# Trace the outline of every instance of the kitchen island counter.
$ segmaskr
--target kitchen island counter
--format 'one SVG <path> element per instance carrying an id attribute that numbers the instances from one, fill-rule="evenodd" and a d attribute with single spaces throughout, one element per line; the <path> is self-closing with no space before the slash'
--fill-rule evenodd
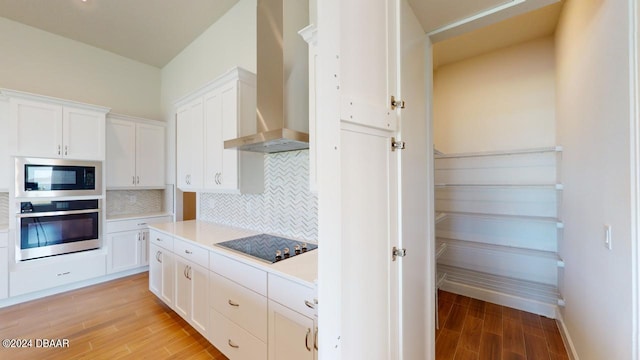
<path id="1" fill-rule="evenodd" d="M 234 251 L 228 250 L 215 244 L 226 241 L 247 237 L 258 234 L 259 232 L 195 220 L 188 221 L 153 224 L 149 224 L 151 228 L 163 233 L 195 244 L 206 249 L 268 272 L 307 286 L 313 287 L 317 276 L 317 250 L 310 251 L 272 264 L 267 263 Z"/>

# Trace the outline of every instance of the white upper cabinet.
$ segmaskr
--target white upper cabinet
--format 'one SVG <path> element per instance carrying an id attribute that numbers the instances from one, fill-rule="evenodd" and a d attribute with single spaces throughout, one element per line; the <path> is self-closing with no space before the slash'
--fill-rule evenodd
<path id="1" fill-rule="evenodd" d="M 353 0 L 341 2 L 341 31 L 339 64 L 341 72 L 338 76 L 340 85 L 341 98 L 340 111 L 342 120 L 395 132 L 397 125 L 397 116 L 391 105 L 391 96 L 397 97 L 396 87 L 397 59 L 396 1 Z"/>
<path id="2" fill-rule="evenodd" d="M 146 120 L 130 118 L 117 115 L 110 115 L 107 122 L 107 139 L 106 176 L 108 189 L 123 188 L 164 188 L 165 176 L 164 172 L 165 146 L 165 128 L 163 124 Z"/>
<path id="3" fill-rule="evenodd" d="M 11 152 L 19 156 L 28 156 L 52 158 L 65 158 L 83 160 L 105 160 L 105 115 L 109 109 L 44 97 L 4 90 L 2 91 L 10 97 L 10 123 L 13 148 Z"/>
<path id="4" fill-rule="evenodd" d="M 256 99 L 255 74 L 239 68 L 234 68 L 225 74 L 181 101 L 177 111 L 177 153 L 178 187 L 184 190 L 202 190 L 214 192 L 253 193 L 261 193 L 264 189 L 264 154 L 243 152 L 233 149 L 224 149 L 224 141 L 256 132 Z"/>
<path id="5" fill-rule="evenodd" d="M 197 190 L 202 188 L 203 160 L 204 146 L 203 127 L 203 102 L 202 98 L 196 98 L 187 104 L 178 108 L 176 120 L 177 132 L 177 181 L 178 187 L 184 190 Z"/>

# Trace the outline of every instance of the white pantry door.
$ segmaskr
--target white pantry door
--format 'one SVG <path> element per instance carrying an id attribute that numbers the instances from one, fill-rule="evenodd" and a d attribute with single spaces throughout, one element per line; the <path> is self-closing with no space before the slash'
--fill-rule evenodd
<path id="1" fill-rule="evenodd" d="M 406 108 L 400 111 L 398 138 L 406 142 L 406 148 L 400 152 L 400 207 L 401 247 L 407 250 L 406 257 L 401 259 L 401 299 L 401 359 L 410 360 L 433 359 L 435 355 L 434 313 L 435 303 L 434 229 L 433 170 L 433 148 L 431 132 L 431 89 L 432 85 L 431 46 L 430 41 L 425 34 L 407 0 L 402 0 L 400 15 L 401 32 L 399 57 L 400 71 L 400 98 L 406 102 Z"/>
<path id="2" fill-rule="evenodd" d="M 352 0 L 341 2 L 340 19 L 340 126 L 341 239 L 342 251 L 341 325 L 342 359 L 399 360 L 399 261 L 392 261 L 392 248 L 398 245 L 398 163 L 399 151 L 392 151 L 391 140 L 397 133 L 397 112 L 390 108 L 390 96 L 396 94 L 397 58 L 397 0 Z"/>

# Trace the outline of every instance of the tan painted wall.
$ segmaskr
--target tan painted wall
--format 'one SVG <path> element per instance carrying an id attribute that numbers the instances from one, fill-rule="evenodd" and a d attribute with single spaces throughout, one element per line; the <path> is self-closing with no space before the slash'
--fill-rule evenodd
<path id="1" fill-rule="evenodd" d="M 113 112 L 147 118 L 162 120 L 160 101 L 160 69 L 84 44 L 0 17 L 0 79 L 1 87 L 110 107 Z"/>
<path id="2" fill-rule="evenodd" d="M 551 36 L 534 40 L 440 67 L 434 72 L 434 140 L 436 148 L 446 153 L 486 151 L 551 146 L 555 145 L 555 75 L 554 40 Z"/>
<path id="3" fill-rule="evenodd" d="M 563 199 L 560 217 L 565 224 L 563 238 L 560 244 L 560 253 L 566 264 L 561 292 L 566 301 L 566 307 L 560 310 L 580 360 L 613 359 L 631 359 L 634 339 L 633 330 L 633 281 L 632 265 L 634 246 L 631 233 L 630 128 L 629 11 L 629 2 L 616 0 L 593 1 L 566 1 L 557 32 L 557 90 L 558 142 L 563 145 L 562 165 Z M 604 224 L 612 225 L 612 251 L 604 247 Z"/>

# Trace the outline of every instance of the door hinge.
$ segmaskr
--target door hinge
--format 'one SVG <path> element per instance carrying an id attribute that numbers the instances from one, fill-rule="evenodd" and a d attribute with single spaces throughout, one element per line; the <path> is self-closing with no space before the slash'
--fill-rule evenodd
<path id="1" fill-rule="evenodd" d="M 391 139 L 391 150 L 394 151 L 397 149 L 400 150 L 405 149 L 405 142 L 403 141 L 397 141 L 394 136 Z"/>
<path id="2" fill-rule="evenodd" d="M 405 257 L 406 255 L 406 249 L 402 248 L 397 248 L 394 246 L 392 250 L 392 261 L 396 261 L 396 258 L 399 257 Z"/>
<path id="3" fill-rule="evenodd" d="M 395 98 L 392 94 L 390 103 L 391 109 L 391 110 L 395 110 L 397 108 L 404 109 L 405 107 L 405 101 L 399 99 L 395 99 Z"/>

